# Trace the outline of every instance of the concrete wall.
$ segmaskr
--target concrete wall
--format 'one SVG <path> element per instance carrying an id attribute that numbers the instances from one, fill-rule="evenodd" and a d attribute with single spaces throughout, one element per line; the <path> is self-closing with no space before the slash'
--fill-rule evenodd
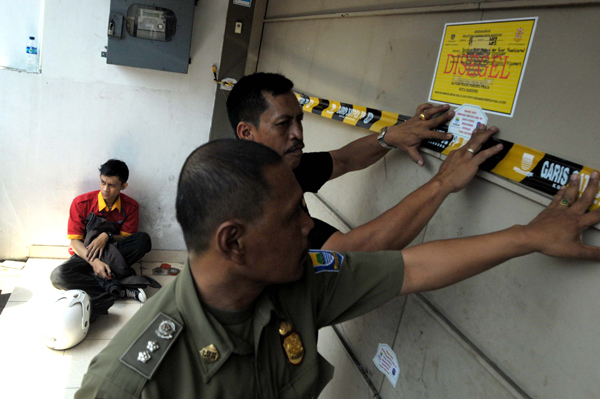
<path id="1" fill-rule="evenodd" d="M 227 20 L 223 42 L 223 50 L 219 64 L 218 75 L 218 80 L 222 80 L 228 78 L 239 80 L 244 74 L 244 73 L 253 24 L 253 19 L 257 5 L 257 1 L 253 1 L 250 8 L 230 3 L 227 13 Z M 210 140 L 225 138 L 234 138 L 234 133 L 230 125 L 227 114 L 226 103 L 230 91 L 219 88 L 218 93 L 215 98 L 210 135 Z M 241 33 L 236 33 L 235 28 L 237 23 L 242 23 L 242 28 Z"/>
<path id="2" fill-rule="evenodd" d="M 228 1 L 200 1 L 196 7 L 191 52 L 192 62 L 187 75 L 111 65 L 100 55 L 107 43 L 107 25 L 110 1 L 46 0 L 44 23 L 43 73 L 39 75 L 0 70 L 0 168 L 3 172 L 0 178 L 0 259 L 26 257 L 30 245 L 67 245 L 66 230 L 69 206 L 75 195 L 99 188 L 97 167 L 112 156 L 124 160 L 130 168 L 130 187 L 124 192 L 137 200 L 141 207 L 140 229 L 148 232 L 152 237 L 155 249 L 180 250 L 186 248 L 174 215 L 174 201 L 178 174 L 183 162 L 191 150 L 207 141 L 216 89 L 212 76 L 211 65 L 218 62 L 221 55 Z"/>
<path id="3" fill-rule="evenodd" d="M 426 102 L 445 23 L 538 16 L 538 23 L 514 118 L 490 115 L 488 124 L 500 127 L 499 137 L 599 169 L 597 131 L 600 115 L 589 106 L 596 103 L 600 85 L 594 77 L 600 57 L 596 39 L 599 33 L 600 4 L 557 1 L 512 1 L 471 3 L 439 8 L 443 2 L 372 1 L 352 2 L 333 1 L 300 3 L 270 0 L 259 59 L 258 70 L 283 73 L 294 81 L 297 89 L 310 95 L 411 115 L 418 104 Z M 598 263 L 555 259 L 533 254 L 510 262 L 461 284 L 424 295 L 444 317 L 435 319 L 417 296 L 395 301 L 378 311 L 338 327 L 383 398 L 496 398 L 500 397 L 595 398 L 600 390 L 598 375 L 600 348 L 595 342 L 600 332 L 597 286 L 600 282 L 600 269 Z M 361 225 L 389 208 L 433 176 L 441 161 L 427 155 L 425 168 L 418 168 L 405 154 L 393 152 L 367 170 L 348 175 L 327 184 L 319 195 L 351 226 Z M 415 243 L 484 233 L 528 222 L 544 207 L 507 183 L 504 188 L 478 177 L 465 190 L 448 198 Z M 308 150 L 331 150 L 365 135 L 366 131 L 310 114 L 305 116 L 305 139 Z M 330 331 L 324 331 L 322 346 L 331 361 L 340 366 L 326 397 L 348 397 L 347 388 L 357 386 L 357 392 L 365 392 L 355 372 L 347 372 L 349 361 Z M 400 360 L 400 379 L 395 390 L 372 363 L 378 343 L 386 343 L 393 347 Z M 420 5 L 428 6 L 403 14 L 380 16 L 309 18 L 314 15 Z M 335 219 L 329 210 L 312 202 L 311 212 L 328 220 Z M 600 232 L 594 228 L 584 235 L 585 242 L 600 246 Z M 297 15 L 310 16 L 304 19 L 284 18 Z"/>

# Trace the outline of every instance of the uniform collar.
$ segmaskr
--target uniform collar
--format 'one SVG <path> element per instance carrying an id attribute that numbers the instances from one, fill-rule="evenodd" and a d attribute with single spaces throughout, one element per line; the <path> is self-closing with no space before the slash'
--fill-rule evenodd
<path id="1" fill-rule="evenodd" d="M 100 190 L 98 193 L 98 202 L 99 212 L 106 211 L 110 212 L 116 209 L 120 212 L 121 212 L 121 199 L 120 194 L 110 210 L 108 207 L 102 195 Z"/>
<path id="2" fill-rule="evenodd" d="M 235 346 L 222 325 L 204 309 L 198 297 L 188 260 L 182 270 L 175 283 L 175 298 L 179 310 L 183 318 L 184 323 L 189 330 L 195 332 L 188 335 L 195 352 L 194 355 L 200 365 L 201 376 L 204 383 L 208 383 L 235 350 Z M 268 295 L 261 295 L 256 302 L 254 313 L 254 329 L 255 348 L 260 338 L 260 334 L 270 319 L 272 311 L 276 309 Z M 205 362 L 200 353 L 202 349 L 214 344 L 220 356 L 216 361 L 209 363 Z"/>

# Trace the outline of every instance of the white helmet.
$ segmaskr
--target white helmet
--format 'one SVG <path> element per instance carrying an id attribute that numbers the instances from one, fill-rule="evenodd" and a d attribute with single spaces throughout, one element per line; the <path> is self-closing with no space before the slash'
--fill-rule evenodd
<path id="1" fill-rule="evenodd" d="M 90 311 L 90 298 L 88 294 L 81 290 L 70 290 L 61 293 L 47 310 L 46 320 L 43 335 L 47 347 L 57 350 L 62 350 L 71 348 L 81 342 L 85 337 L 89 329 Z"/>

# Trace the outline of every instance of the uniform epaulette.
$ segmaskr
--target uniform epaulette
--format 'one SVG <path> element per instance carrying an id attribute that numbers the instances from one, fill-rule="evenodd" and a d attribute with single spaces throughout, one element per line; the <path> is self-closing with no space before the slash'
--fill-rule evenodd
<path id="1" fill-rule="evenodd" d="M 332 251 L 318 250 L 310 250 L 309 253 L 314 268 L 315 274 L 323 272 L 338 272 L 342 264 L 345 256 L 337 252 Z"/>
<path id="2" fill-rule="evenodd" d="M 147 379 L 151 379 L 169 350 L 176 340 L 184 328 L 182 324 L 170 317 L 160 312 L 149 325 L 120 358 L 120 362 L 137 372 Z"/>

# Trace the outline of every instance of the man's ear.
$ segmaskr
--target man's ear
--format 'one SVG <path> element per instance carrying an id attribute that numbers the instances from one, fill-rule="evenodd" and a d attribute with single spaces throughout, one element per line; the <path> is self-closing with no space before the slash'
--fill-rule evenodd
<path id="1" fill-rule="evenodd" d="M 238 138 L 243 139 L 254 141 L 255 141 L 255 134 L 254 136 L 255 127 L 251 124 L 243 121 L 238 123 L 237 127 L 236 132 Z"/>
<path id="2" fill-rule="evenodd" d="M 217 229 L 216 235 L 217 247 L 220 253 L 232 261 L 238 264 L 245 264 L 245 250 L 242 238 L 244 237 L 245 231 L 245 226 L 241 223 L 234 221 L 226 221 L 220 225 Z"/>
<path id="3" fill-rule="evenodd" d="M 125 190 L 128 186 L 128 183 L 123 183 L 121 189 L 121 190 Z"/>

